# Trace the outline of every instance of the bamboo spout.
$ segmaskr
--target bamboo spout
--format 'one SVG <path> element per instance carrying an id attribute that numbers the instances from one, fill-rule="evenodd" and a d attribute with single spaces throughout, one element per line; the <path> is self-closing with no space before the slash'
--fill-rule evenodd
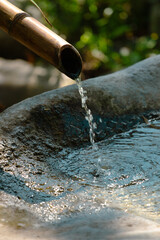
<path id="1" fill-rule="evenodd" d="M 28 14 L 16 7 L 9 2 L 5 0 L 0 0 L 0 28 L 6 32 L 10 35 L 15 39 L 34 52 L 38 55 L 46 60 L 53 65 L 62 72 L 71 78 L 76 79 L 79 75 L 81 71 L 82 67 L 82 62 L 81 57 L 78 51 L 74 47 L 52 31 L 39 22 Z"/>

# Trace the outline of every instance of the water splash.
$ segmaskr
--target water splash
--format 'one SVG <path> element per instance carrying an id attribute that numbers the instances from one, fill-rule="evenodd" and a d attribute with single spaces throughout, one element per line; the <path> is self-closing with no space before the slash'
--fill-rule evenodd
<path id="1" fill-rule="evenodd" d="M 91 141 L 92 146 L 94 146 L 95 140 L 95 134 L 94 130 L 97 128 L 96 124 L 93 120 L 93 116 L 90 109 L 88 108 L 87 103 L 87 98 L 88 100 L 86 93 L 87 95 L 87 91 L 83 89 L 82 84 L 82 82 L 80 78 L 78 77 L 76 80 L 77 85 L 78 87 L 79 93 L 81 97 L 82 108 L 85 110 L 86 114 L 86 116 L 85 117 L 88 122 L 90 130 L 89 131 L 90 143 Z"/>

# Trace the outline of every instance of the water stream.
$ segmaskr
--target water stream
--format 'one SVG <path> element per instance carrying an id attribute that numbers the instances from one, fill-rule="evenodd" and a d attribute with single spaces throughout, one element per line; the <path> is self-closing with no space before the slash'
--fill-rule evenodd
<path id="1" fill-rule="evenodd" d="M 90 141 L 93 147 L 95 140 L 95 135 L 94 131 L 96 128 L 96 124 L 93 120 L 93 117 L 90 109 L 88 108 L 87 103 L 87 91 L 83 89 L 82 84 L 82 82 L 79 76 L 76 80 L 77 85 L 78 87 L 79 93 L 81 97 L 81 101 L 82 107 L 85 111 L 86 113 L 86 117 L 85 117 L 88 122 L 89 126 L 89 133 Z"/>

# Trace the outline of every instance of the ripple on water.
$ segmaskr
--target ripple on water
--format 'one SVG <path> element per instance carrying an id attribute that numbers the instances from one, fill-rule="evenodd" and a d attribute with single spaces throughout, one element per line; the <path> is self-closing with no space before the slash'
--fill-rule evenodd
<path id="1" fill-rule="evenodd" d="M 59 153 L 57 157 L 46 157 L 45 161 L 32 162 L 32 156 L 25 158 L 21 157 L 13 162 L 4 163 L 5 174 L 6 178 L 9 176 L 13 184 L 8 187 L 15 188 L 16 192 L 19 186 L 22 191 L 24 187 L 26 196 L 21 195 L 17 196 L 14 191 L 8 194 L 9 190 L 0 193 L 0 199 L 2 204 L 0 208 L 3 209 L 7 206 L 14 206 L 15 212 L 20 208 L 30 212 L 39 218 L 48 221 L 55 222 L 84 212 L 89 214 L 94 211 L 98 211 L 109 206 L 122 208 L 126 211 L 140 215 L 160 222 L 160 203 L 159 199 L 160 163 L 160 130 L 151 128 L 146 125 L 142 124 L 136 128 L 122 134 L 117 135 L 109 139 L 97 143 L 95 147 L 89 147 L 77 149 L 65 149 Z M 18 212 L 16 217 L 20 219 L 24 213 Z M 0 216 L 0 221 L 4 220 L 4 216 Z M 160 122 L 155 121 L 155 124 L 160 124 Z"/>

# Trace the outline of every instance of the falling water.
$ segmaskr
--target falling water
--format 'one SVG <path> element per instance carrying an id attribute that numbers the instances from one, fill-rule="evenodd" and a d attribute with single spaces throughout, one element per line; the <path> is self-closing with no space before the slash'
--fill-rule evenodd
<path id="1" fill-rule="evenodd" d="M 83 89 L 82 84 L 82 82 L 80 78 L 78 77 L 76 80 L 76 81 L 78 88 L 81 98 L 82 107 L 85 111 L 86 112 L 86 116 L 85 117 L 88 122 L 90 130 L 89 128 L 89 131 L 90 141 L 92 145 L 93 146 L 95 142 L 95 134 L 94 130 L 96 129 L 96 124 L 93 120 L 93 117 L 91 111 L 88 107 L 86 101 L 87 103 L 87 94 L 86 96 L 87 91 Z"/>

